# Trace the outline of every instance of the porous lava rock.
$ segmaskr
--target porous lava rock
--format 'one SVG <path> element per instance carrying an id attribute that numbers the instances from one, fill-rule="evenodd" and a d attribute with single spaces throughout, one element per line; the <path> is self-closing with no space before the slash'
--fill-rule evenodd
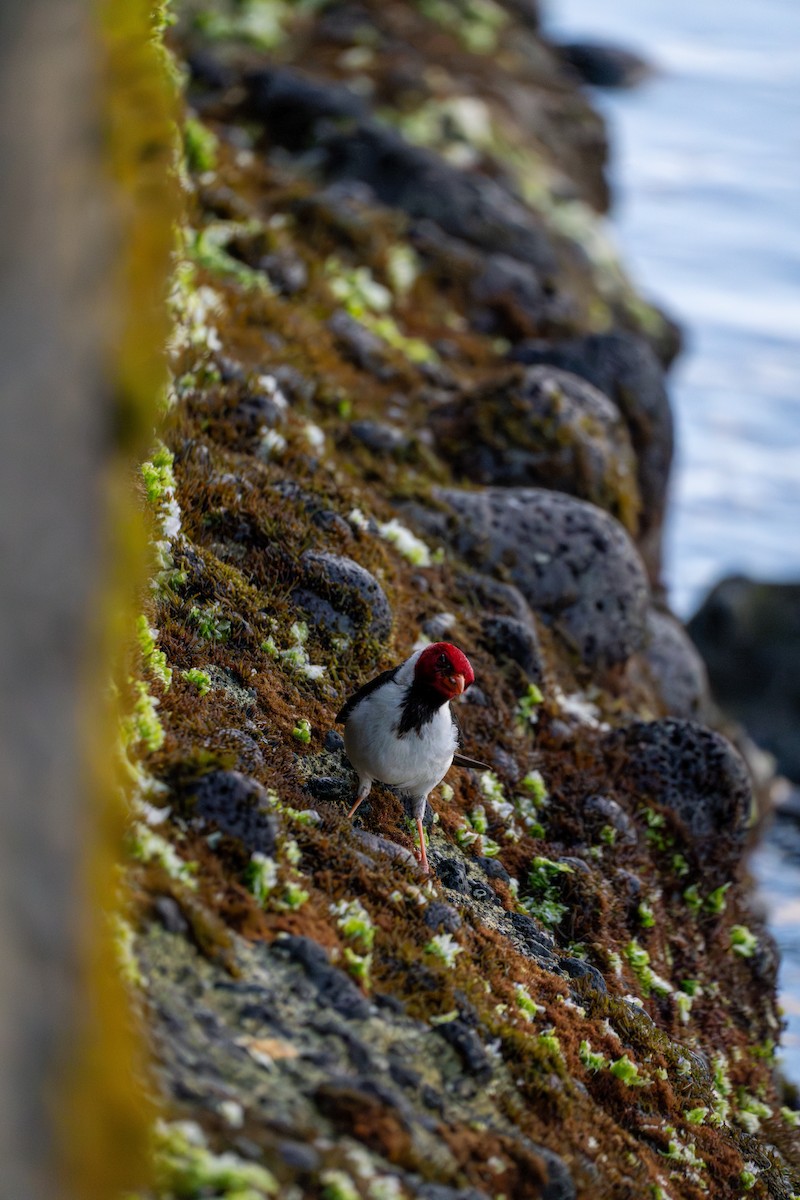
<path id="1" fill-rule="evenodd" d="M 590 382 L 615 403 L 626 421 L 637 460 L 637 473 L 642 504 L 640 546 L 652 575 L 657 573 L 660 555 L 660 534 L 666 503 L 666 493 L 673 451 L 673 420 L 665 387 L 663 369 L 651 347 L 639 336 L 620 331 L 549 342 L 539 340 L 526 342 L 512 350 L 511 358 L 526 364 L 549 364 L 578 375 Z"/>
<path id="2" fill-rule="evenodd" d="M 707 716 L 709 709 L 708 681 L 702 658 L 681 624 L 670 614 L 651 607 L 647 616 L 647 638 L 643 654 L 653 676 L 661 698 L 669 715 L 700 720 Z"/>
<path id="3" fill-rule="evenodd" d="M 724 736 L 695 722 L 670 718 L 652 722 L 637 721 L 609 737 L 609 744 L 625 750 L 624 766 L 619 768 L 640 799 L 646 799 L 671 811 L 686 831 L 687 843 L 697 855 L 706 876 L 728 880 L 736 867 L 744 844 L 752 807 L 752 786 L 745 764 L 735 749 Z"/>
<path id="4" fill-rule="evenodd" d="M 293 600 L 315 624 L 320 624 L 331 632 L 350 634 L 360 631 L 378 639 L 387 638 L 392 626 L 392 611 L 382 587 L 370 572 L 352 559 L 325 551 L 307 550 L 300 558 L 301 584 L 293 592 Z"/>
<path id="5" fill-rule="evenodd" d="M 453 466 L 460 477 L 474 483 L 504 486 L 541 486 L 579 496 L 611 512 L 635 535 L 640 504 L 636 474 L 637 466 L 626 425 L 616 405 L 583 378 L 555 367 L 541 365 L 495 380 L 434 409 L 429 420 L 439 451 Z"/>
<path id="6" fill-rule="evenodd" d="M 277 818 L 268 810 L 272 807 L 267 790 L 257 781 L 237 771 L 220 770 L 212 772 L 200 778 L 189 790 L 194 799 L 194 815 L 211 821 L 224 833 L 239 839 L 247 850 L 271 856 L 275 849 L 278 826 Z"/>
<path id="7" fill-rule="evenodd" d="M 535 612 L 552 625 L 585 665 L 601 667 L 625 661 L 644 641 L 648 588 L 644 569 L 632 541 L 618 522 L 596 507 L 564 494 L 541 489 L 489 488 L 479 492 L 439 489 L 434 496 L 453 514 L 448 522 L 438 512 L 433 520 L 436 530 L 448 539 L 460 555 L 482 571 L 503 571 L 514 583 Z"/>
<path id="8" fill-rule="evenodd" d="M 146 481 L 155 519 L 181 528 L 164 545 L 144 613 L 174 681 L 152 651 L 132 669 L 134 779 L 153 780 L 162 819 L 133 799 L 130 926 L 118 938 L 149 1036 L 165 1122 L 159 1197 L 213 1190 L 220 1177 L 280 1196 L 418 1197 L 422 1200 L 570 1200 L 577 1195 L 646 1197 L 658 1188 L 720 1200 L 743 1190 L 743 1169 L 759 1164 L 754 1194 L 800 1195 L 800 1155 L 767 1054 L 779 1031 L 770 945 L 737 867 L 746 818 L 747 782 L 726 742 L 686 720 L 652 720 L 667 707 L 691 713 L 694 695 L 675 645 L 649 611 L 650 597 L 622 501 L 639 493 L 654 531 L 668 441 L 660 367 L 625 330 L 655 329 L 658 318 L 593 252 L 594 216 L 576 201 L 600 196 L 601 123 L 531 22 L 533 0 L 472 4 L 347 0 L 332 6 L 273 5 L 283 35 L 257 81 L 247 5 L 226 4 L 212 41 L 227 70 L 198 74 L 186 130 L 192 264 L 173 342 L 174 407 Z M 422 877 L 401 797 L 380 783 L 349 822 L 356 783 L 333 724 L 343 699 L 427 638 L 457 642 L 477 673 L 459 711 L 466 750 L 494 771 L 453 770 L 425 813 L 431 875 Z M 470 431 L 482 434 L 485 405 L 492 421 L 486 491 L 466 491 Z M 169 34 L 176 53 L 211 40 L 214 17 L 189 5 Z M 393 517 L 414 525 L 413 496 L 430 552 L 385 536 Z M 506 344 L 521 339 L 564 358 L 510 364 Z M 448 444 L 431 427 L 448 408 L 471 423 Z M 770 1108 L 760 1138 L 750 1135 L 752 1097 Z M 212 680 L 204 695 L 184 679 L 194 667 Z M 614 457 L 631 488 L 614 484 Z M 302 653 L 301 614 L 312 628 Z"/>
<path id="9" fill-rule="evenodd" d="M 209 742 L 214 751 L 221 752 L 226 758 L 229 754 L 248 775 L 264 770 L 264 756 L 255 739 L 243 731 L 235 728 L 225 728 L 215 733 Z"/>
<path id="10" fill-rule="evenodd" d="M 319 133 L 320 155 L 324 172 L 329 178 L 358 180 L 367 183 L 380 203 L 405 211 L 411 218 L 429 218 L 449 234 L 485 251 L 502 253 L 531 265 L 546 278 L 555 274 L 557 262 L 550 239 L 543 225 L 534 214 L 492 179 L 457 168 L 426 149 L 412 145 L 391 129 L 369 119 L 346 133 L 332 127 Z"/>
<path id="11" fill-rule="evenodd" d="M 517 618 L 501 615 L 490 615 L 482 618 L 481 622 L 484 643 L 501 665 L 505 662 L 515 663 L 525 676 L 533 682 L 541 683 L 544 677 L 544 664 L 539 640 L 533 623 L 523 621 Z"/>
<path id="12" fill-rule="evenodd" d="M 291 150 L 302 150 L 311 139 L 321 121 L 357 120 L 366 116 L 368 109 L 363 99 L 350 89 L 340 84 L 321 82 L 296 69 L 284 67 L 267 67 L 250 73 L 245 81 L 249 92 L 249 101 L 254 115 L 266 123 L 282 145 Z"/>

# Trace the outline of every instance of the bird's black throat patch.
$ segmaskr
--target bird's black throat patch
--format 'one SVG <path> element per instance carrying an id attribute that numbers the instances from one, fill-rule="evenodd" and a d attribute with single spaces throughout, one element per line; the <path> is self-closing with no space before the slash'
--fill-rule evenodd
<path id="1" fill-rule="evenodd" d="M 408 687 L 401 705 L 401 714 L 397 729 L 398 736 L 402 737 L 412 731 L 420 732 L 423 727 L 432 721 L 436 713 L 446 701 L 439 692 L 427 685 L 415 683 Z"/>

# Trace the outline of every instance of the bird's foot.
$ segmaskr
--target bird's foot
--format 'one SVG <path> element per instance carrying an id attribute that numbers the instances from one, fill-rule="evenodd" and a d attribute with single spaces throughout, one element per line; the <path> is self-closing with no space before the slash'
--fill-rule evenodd
<path id="1" fill-rule="evenodd" d="M 369 785 L 360 787 L 354 803 L 347 814 L 348 819 L 352 819 L 360 805 L 368 796 L 371 788 L 371 782 Z"/>

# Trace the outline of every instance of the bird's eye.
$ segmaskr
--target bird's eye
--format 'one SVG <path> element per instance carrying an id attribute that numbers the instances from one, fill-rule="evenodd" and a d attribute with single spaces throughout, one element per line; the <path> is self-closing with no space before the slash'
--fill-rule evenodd
<path id="1" fill-rule="evenodd" d="M 450 669 L 450 663 L 448 658 L 446 654 L 442 653 L 439 657 L 438 664 L 439 668 L 444 669 Z"/>

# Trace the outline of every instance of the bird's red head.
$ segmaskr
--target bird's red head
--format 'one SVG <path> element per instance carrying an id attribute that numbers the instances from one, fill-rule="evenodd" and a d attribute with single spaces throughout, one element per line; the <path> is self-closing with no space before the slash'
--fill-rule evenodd
<path id="1" fill-rule="evenodd" d="M 426 647 L 420 655 L 415 666 L 414 683 L 422 683 L 433 688 L 445 698 L 449 700 L 463 693 L 474 681 L 474 672 L 469 661 L 461 650 L 449 643 L 437 642 Z"/>

